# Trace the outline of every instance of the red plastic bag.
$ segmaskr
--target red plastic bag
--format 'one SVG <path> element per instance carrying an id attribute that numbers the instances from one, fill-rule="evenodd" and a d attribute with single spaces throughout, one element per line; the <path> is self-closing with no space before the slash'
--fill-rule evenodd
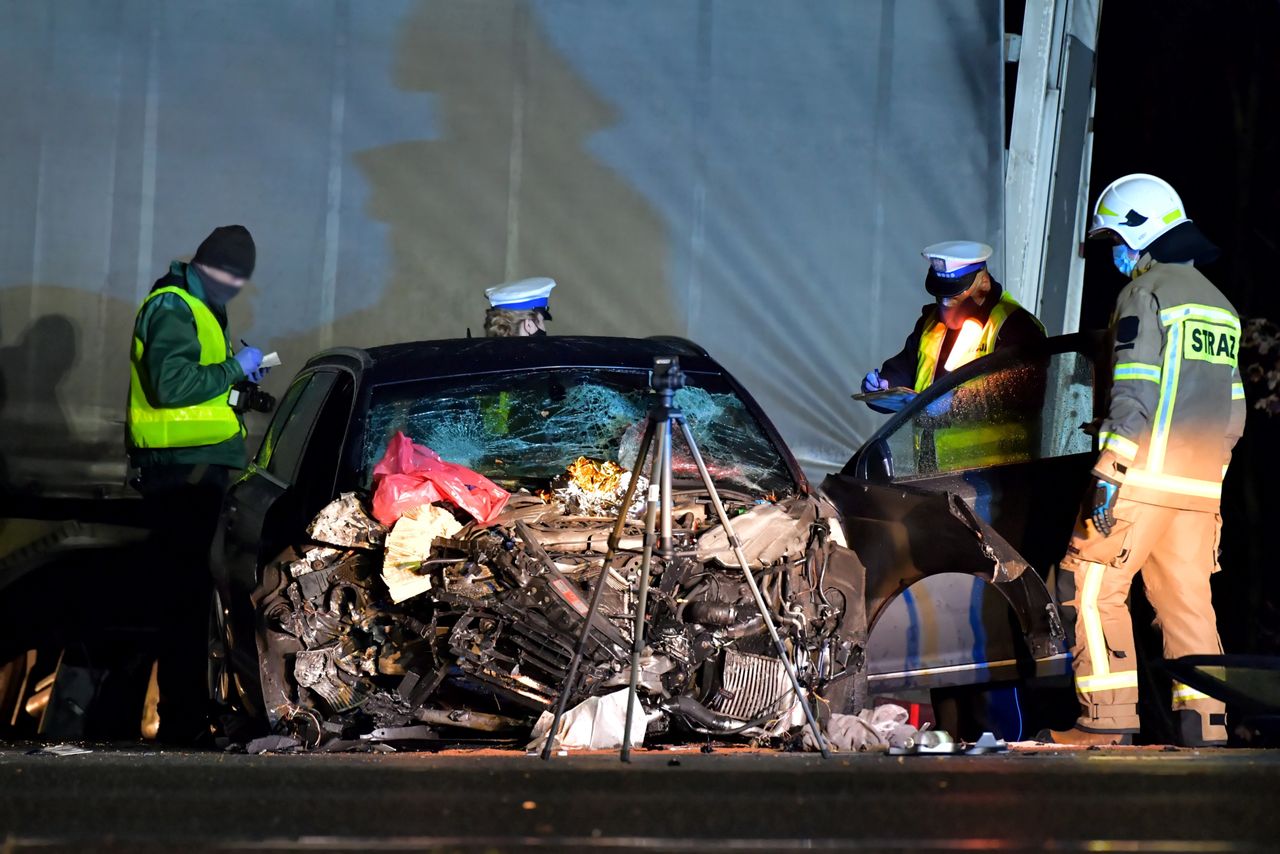
<path id="1" fill-rule="evenodd" d="M 483 476 L 463 466 L 445 461 L 431 449 L 415 443 L 401 431 L 392 436 L 382 460 L 374 467 L 373 478 L 376 486 L 373 498 L 373 515 L 382 525 L 391 526 L 406 512 L 415 507 L 439 501 L 447 501 L 466 511 L 482 524 L 488 524 L 500 513 L 509 499 L 509 493 Z"/>

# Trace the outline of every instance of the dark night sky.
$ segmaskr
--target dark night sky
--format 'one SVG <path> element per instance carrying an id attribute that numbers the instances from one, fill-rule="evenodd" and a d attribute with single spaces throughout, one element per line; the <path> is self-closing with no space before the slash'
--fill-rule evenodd
<path id="1" fill-rule="evenodd" d="M 1260 0 L 1107 0 L 1103 5 L 1098 55 L 1096 115 L 1090 203 L 1111 180 L 1129 172 L 1148 172 L 1166 179 L 1180 192 L 1189 216 L 1223 249 L 1223 258 L 1204 270 L 1244 316 L 1280 319 L 1280 294 L 1274 270 L 1280 262 L 1280 84 L 1280 1 Z M 1088 245 L 1083 326 L 1100 326 L 1106 323 L 1112 299 L 1125 282 L 1111 266 L 1108 246 Z"/>

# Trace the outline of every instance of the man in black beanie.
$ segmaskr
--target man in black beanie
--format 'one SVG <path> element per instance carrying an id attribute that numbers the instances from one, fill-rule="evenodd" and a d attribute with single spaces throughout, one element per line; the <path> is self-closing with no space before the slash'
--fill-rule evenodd
<path id="1" fill-rule="evenodd" d="M 158 280 L 137 313 L 133 334 L 126 441 L 130 465 L 138 474 L 130 483 L 144 496 L 154 521 L 157 552 L 166 563 L 161 580 L 172 590 L 159 659 L 160 738 L 169 743 L 188 743 L 207 735 L 207 624 L 211 584 L 207 559 L 221 504 L 232 475 L 247 464 L 243 416 L 228 403 L 234 384 L 259 381 L 265 373 L 261 350 L 248 346 L 233 354 L 227 332 L 226 304 L 238 295 L 255 268 L 256 248 L 248 229 L 238 224 L 217 228 L 200 244 L 190 264 L 174 260 L 167 275 Z"/>

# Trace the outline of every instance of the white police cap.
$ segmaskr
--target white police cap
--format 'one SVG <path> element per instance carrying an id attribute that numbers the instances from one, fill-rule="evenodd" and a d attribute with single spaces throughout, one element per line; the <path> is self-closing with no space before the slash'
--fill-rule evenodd
<path id="1" fill-rule="evenodd" d="M 547 277 L 535 277 L 487 288 L 485 293 L 492 307 L 510 310 L 525 310 L 548 307 L 549 295 L 556 285 L 555 281 Z"/>
<path id="2" fill-rule="evenodd" d="M 949 241 L 930 245 L 923 250 L 922 254 L 930 263 L 932 271 L 939 279 L 957 279 L 984 268 L 993 251 L 992 247 L 982 243 L 971 241 Z"/>

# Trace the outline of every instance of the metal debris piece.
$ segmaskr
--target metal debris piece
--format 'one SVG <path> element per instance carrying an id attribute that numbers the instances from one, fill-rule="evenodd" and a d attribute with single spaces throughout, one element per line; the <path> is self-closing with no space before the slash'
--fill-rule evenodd
<path id="1" fill-rule="evenodd" d="M 68 744 L 56 744 L 42 747 L 34 750 L 28 751 L 28 755 L 39 755 L 70 756 L 88 754 L 94 752 L 90 749 Z"/>
<path id="2" fill-rule="evenodd" d="M 381 547 L 386 538 L 387 529 L 369 516 L 361 502 L 354 492 L 347 492 L 323 508 L 307 529 L 307 534 L 315 541 L 344 548 L 375 549 Z"/>
<path id="3" fill-rule="evenodd" d="M 376 741 L 440 740 L 438 734 L 429 727 L 421 725 L 409 725 L 411 726 L 387 727 L 376 728 L 367 734 L 360 736 L 361 740 Z"/>
<path id="4" fill-rule="evenodd" d="M 921 730 L 914 744 L 902 747 L 891 747 L 889 751 L 890 755 L 953 755 L 961 752 L 961 747 L 946 730 Z"/>
<path id="5" fill-rule="evenodd" d="M 343 549 L 324 546 L 319 546 L 305 550 L 301 559 L 288 563 L 287 568 L 292 577 L 299 578 L 309 573 L 326 569 L 336 564 L 347 552 Z"/>
<path id="6" fill-rule="evenodd" d="M 270 752 L 283 752 L 297 748 L 301 745 L 298 739 L 282 735 L 269 735 L 251 740 L 245 748 L 246 752 L 250 754 L 262 754 Z"/>
<path id="7" fill-rule="evenodd" d="M 355 685 L 341 678 L 337 663 L 337 651 L 331 647 L 314 650 L 303 650 L 296 653 L 294 675 L 299 686 L 312 690 L 322 698 L 334 712 L 343 712 L 356 707 L 366 698 L 366 694 Z"/>
<path id="8" fill-rule="evenodd" d="M 979 739 L 964 751 L 966 755 L 982 755 L 1008 752 L 1008 747 L 1006 742 L 1002 739 L 997 739 L 993 733 L 989 732 L 984 732 Z"/>
<path id="9" fill-rule="evenodd" d="M 416 711 L 416 717 L 425 723 L 438 726 L 453 727 L 488 732 L 498 732 L 517 729 L 527 725 L 522 721 L 514 718 L 463 709 L 423 709 Z"/>

